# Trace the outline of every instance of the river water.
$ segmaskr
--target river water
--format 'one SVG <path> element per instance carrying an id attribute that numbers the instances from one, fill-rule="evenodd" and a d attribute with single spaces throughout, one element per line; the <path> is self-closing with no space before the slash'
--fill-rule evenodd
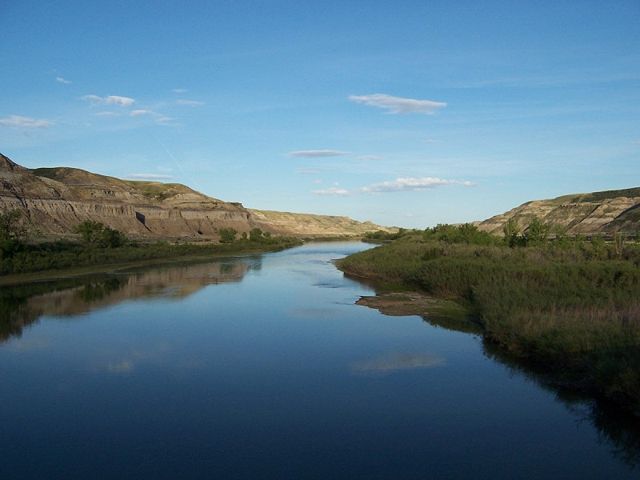
<path id="1" fill-rule="evenodd" d="M 330 261 L 370 246 L 354 242 L 310 244 L 278 253 L 119 272 L 115 274 L 18 288 L 0 287 L 0 478 L 74 478 L 359 479 L 639 479 L 640 436 L 631 421 L 592 402 L 552 388 L 540 377 L 493 354 L 477 335 L 448 330 L 416 316 L 392 317 L 353 303 L 361 296 L 375 293 L 368 287 L 344 277 Z"/>

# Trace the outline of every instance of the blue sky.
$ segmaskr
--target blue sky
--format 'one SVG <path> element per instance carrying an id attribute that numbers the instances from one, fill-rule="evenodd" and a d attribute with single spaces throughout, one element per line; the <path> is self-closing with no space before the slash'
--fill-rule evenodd
<path id="1" fill-rule="evenodd" d="M 570 193 L 640 186 L 640 1 L 439 2 L 435 1 L 263 2 L 216 1 L 82 2 L 3 1 L 0 5 L 0 151 L 24 166 L 72 166 L 114 176 L 185 183 L 209 195 L 255 208 L 346 215 L 383 224 L 416 227 L 484 219 L 528 200 Z"/>

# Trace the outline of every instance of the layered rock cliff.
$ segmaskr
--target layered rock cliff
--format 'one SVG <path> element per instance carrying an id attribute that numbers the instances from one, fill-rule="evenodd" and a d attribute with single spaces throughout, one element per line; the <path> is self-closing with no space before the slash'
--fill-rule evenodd
<path id="1" fill-rule="evenodd" d="M 515 220 L 522 229 L 526 229 L 532 220 L 536 217 L 542 221 L 562 230 L 571 235 L 614 234 L 618 232 L 626 234 L 637 234 L 640 230 L 640 187 L 621 190 L 615 190 L 581 194 L 566 195 L 552 199 L 531 201 L 502 214 L 497 215 L 479 223 L 477 227 L 490 233 L 501 234 L 505 223 L 511 219 Z"/>
<path id="2" fill-rule="evenodd" d="M 137 238 L 204 240 L 218 240 L 220 228 L 233 228 L 242 233 L 257 228 L 279 235 L 319 236 L 332 235 L 357 235 L 383 228 L 373 224 L 358 222 L 344 217 L 252 211 L 237 203 L 231 203 L 207 196 L 180 184 L 123 180 L 72 168 L 48 168 L 26 169 L 0 153 L 0 210 L 18 209 L 24 212 L 33 226 L 45 237 L 58 237 L 70 234 L 75 226 L 85 220 L 97 221 Z M 286 221 L 280 220 L 280 215 L 286 217 Z"/>

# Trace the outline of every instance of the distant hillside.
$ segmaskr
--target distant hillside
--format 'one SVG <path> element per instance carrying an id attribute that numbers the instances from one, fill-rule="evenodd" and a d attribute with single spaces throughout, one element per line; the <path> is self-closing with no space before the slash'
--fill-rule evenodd
<path id="1" fill-rule="evenodd" d="M 345 216 L 331 216 L 311 214 L 306 214 L 272 211 L 250 209 L 254 220 L 267 228 L 281 229 L 297 236 L 305 236 L 306 232 L 311 230 L 318 231 L 323 231 L 325 235 L 332 236 L 358 236 L 368 232 L 376 231 L 381 229 L 387 231 L 394 231 L 397 229 L 389 229 L 381 227 L 371 222 L 360 222 Z"/>
<path id="2" fill-rule="evenodd" d="M 272 212 L 245 209 L 242 204 L 226 202 L 203 194 L 181 184 L 123 180 L 78 169 L 65 167 L 26 169 L 0 153 L 0 210 L 21 209 L 42 235 L 50 237 L 70 235 L 75 225 L 86 220 L 99 221 L 132 237 L 197 240 L 218 240 L 220 228 L 233 228 L 242 233 L 257 227 L 276 235 L 318 236 L 354 236 L 384 228 L 368 222 L 360 222 L 344 217 Z"/>
<path id="3" fill-rule="evenodd" d="M 492 233 L 501 234 L 504 224 L 510 219 L 517 221 L 521 228 L 525 229 L 535 217 L 558 228 L 565 229 L 567 233 L 572 235 L 581 234 L 585 235 L 594 234 L 613 234 L 617 232 L 629 234 L 636 234 L 640 232 L 640 187 L 626 189 L 567 195 L 547 200 L 530 201 L 503 214 L 497 215 L 479 223 L 479 228 Z"/>

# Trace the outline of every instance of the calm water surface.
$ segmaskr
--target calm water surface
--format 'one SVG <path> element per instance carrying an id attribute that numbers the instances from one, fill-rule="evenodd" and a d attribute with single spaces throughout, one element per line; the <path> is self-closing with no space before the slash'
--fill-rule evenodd
<path id="1" fill-rule="evenodd" d="M 312 244 L 275 254 L 219 260 L 206 264 L 161 267 L 60 284 L 14 289 L 0 286 L 0 478 L 180 478 L 261 479 L 265 478 L 468 479 L 638 479 L 640 470 L 634 468 L 640 449 L 640 438 L 627 419 L 611 416 L 591 403 L 555 392 L 534 376 L 493 357 L 477 336 L 437 327 L 416 316 L 390 317 L 353 303 L 362 295 L 374 294 L 368 287 L 343 277 L 330 261 L 368 247 L 359 243 Z"/>

